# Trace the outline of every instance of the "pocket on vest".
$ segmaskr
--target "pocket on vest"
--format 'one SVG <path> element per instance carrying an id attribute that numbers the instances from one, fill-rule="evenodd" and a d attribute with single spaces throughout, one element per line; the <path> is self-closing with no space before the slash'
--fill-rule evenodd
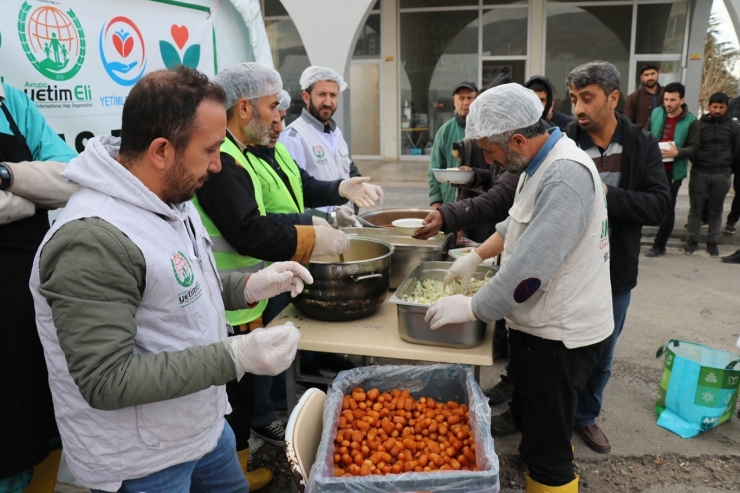
<path id="1" fill-rule="evenodd" d="M 136 406 L 136 416 L 139 435 L 144 443 L 149 447 L 156 448 L 167 448 L 184 444 L 198 438 L 207 432 L 220 418 L 218 411 L 219 399 L 217 386 L 213 386 L 207 389 L 183 397 L 142 405 Z"/>

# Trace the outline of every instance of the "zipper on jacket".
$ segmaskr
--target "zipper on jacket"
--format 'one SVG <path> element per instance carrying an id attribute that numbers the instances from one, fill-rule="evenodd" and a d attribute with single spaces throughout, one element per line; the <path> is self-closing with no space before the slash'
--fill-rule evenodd
<path id="1" fill-rule="evenodd" d="M 184 226 L 185 226 L 191 241 L 196 258 L 201 269 L 201 273 L 203 274 L 203 280 L 206 287 L 208 297 L 213 308 L 220 323 L 225 321 L 225 315 L 218 308 L 213 300 L 210 284 L 207 279 L 207 274 L 203 262 L 202 256 L 198 247 L 198 240 L 190 218 L 187 218 L 187 223 L 183 221 Z"/>

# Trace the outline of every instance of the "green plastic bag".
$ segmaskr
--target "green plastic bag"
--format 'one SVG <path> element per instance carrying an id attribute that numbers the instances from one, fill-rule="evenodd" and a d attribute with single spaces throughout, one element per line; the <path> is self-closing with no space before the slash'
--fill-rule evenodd
<path id="1" fill-rule="evenodd" d="M 685 438 L 693 437 L 728 420 L 733 416 L 740 387 L 740 357 L 732 353 L 713 349 L 702 345 L 676 340 L 672 340 L 660 348 L 656 355 L 657 359 L 666 354 L 663 373 L 660 385 L 659 398 L 655 406 L 658 417 L 657 424 Z"/>

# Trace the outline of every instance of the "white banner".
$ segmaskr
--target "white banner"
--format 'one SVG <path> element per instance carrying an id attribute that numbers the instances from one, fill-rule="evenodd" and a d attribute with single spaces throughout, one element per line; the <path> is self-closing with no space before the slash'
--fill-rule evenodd
<path id="1" fill-rule="evenodd" d="M 120 129 L 122 107 L 131 88 L 145 73 L 182 64 L 200 70 L 212 78 L 215 72 L 214 31 L 208 7 L 164 0 L 3 0 L 3 14 L 0 18 L 0 75 L 5 83 L 24 91 L 37 105 L 53 129 L 64 137 L 68 144 L 79 152 L 83 150 L 86 140 L 94 135 L 117 134 Z"/>

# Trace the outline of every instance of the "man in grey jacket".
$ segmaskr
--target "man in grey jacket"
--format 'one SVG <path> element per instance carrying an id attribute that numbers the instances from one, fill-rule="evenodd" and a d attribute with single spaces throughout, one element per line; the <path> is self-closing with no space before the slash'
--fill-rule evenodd
<path id="1" fill-rule="evenodd" d="M 294 359 L 300 334 L 291 324 L 228 338 L 224 309 L 242 309 L 288 290 L 295 296 L 312 277 L 303 267 L 293 262 L 278 263 L 251 275 L 236 272 L 218 276 L 211 248 L 212 242 L 190 200 L 209 175 L 221 171 L 219 150 L 226 134 L 225 92 L 201 73 L 181 66 L 173 71 L 154 71 L 140 80 L 131 91 L 123 108 L 121 138 L 99 137 L 90 140 L 79 158 L 72 160 L 62 176 L 80 186 L 37 251 L 31 278 L 39 333 L 47 362 L 57 421 L 71 471 L 80 482 L 95 491 L 186 491 L 192 482 L 211 492 L 249 491 L 247 481 L 237 459 L 234 435 L 224 418 L 230 411 L 223 384 L 247 373 L 274 375 L 284 371 Z"/>
<path id="2" fill-rule="evenodd" d="M 468 255 L 456 261 L 448 271 L 445 282 L 461 279 L 464 292 L 482 259 L 504 253 L 503 262 L 498 274 L 470 298 L 462 294 L 443 298 L 429 308 L 426 317 L 433 330 L 446 325 L 480 319 L 488 322 L 505 317 L 510 331 L 510 373 L 515 381 L 511 407 L 515 425 L 523 432 L 519 450 L 523 461 L 528 466 L 527 491 L 548 491 L 554 486 L 559 491 L 574 493 L 578 491 L 578 478 L 574 473 L 571 439 L 577 397 L 595 365 L 605 341 L 613 331 L 609 274 L 609 242 L 605 191 L 593 161 L 557 128 L 548 130 L 541 120 L 542 106 L 534 92 L 515 83 L 489 89 L 472 104 L 466 128 L 467 138 L 474 138 L 489 160 L 496 159 L 508 172 L 521 174 L 515 200 L 508 219 L 496 225 L 497 232 Z"/>

